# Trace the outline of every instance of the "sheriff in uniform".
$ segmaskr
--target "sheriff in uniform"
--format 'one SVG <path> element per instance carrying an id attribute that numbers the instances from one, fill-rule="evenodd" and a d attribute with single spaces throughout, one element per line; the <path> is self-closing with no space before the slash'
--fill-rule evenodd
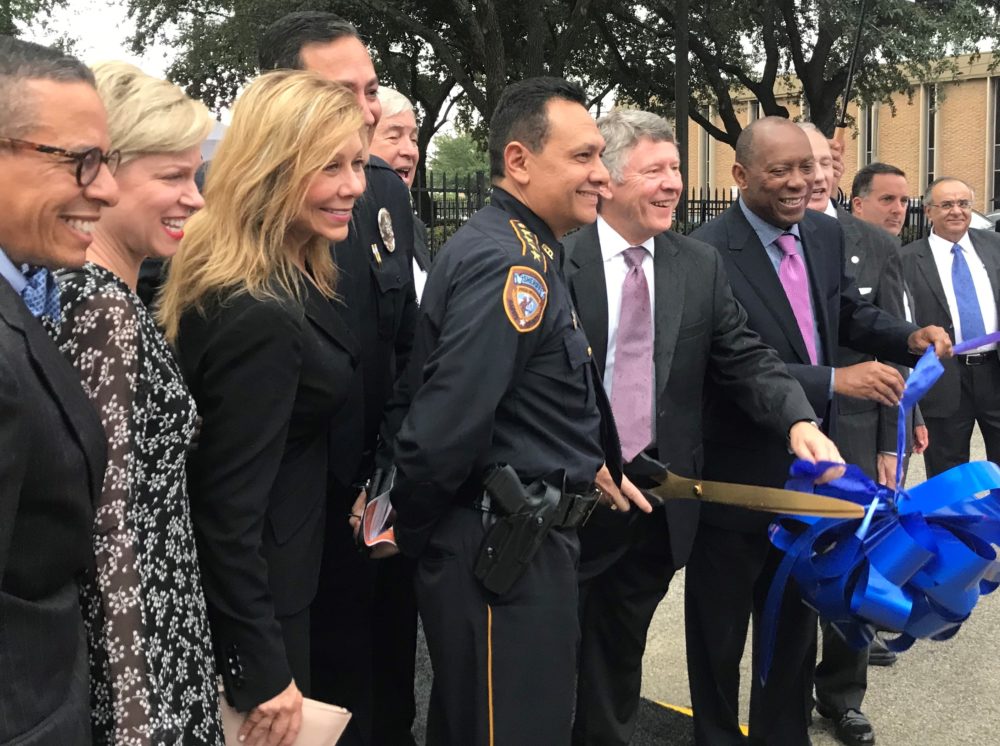
<path id="1" fill-rule="evenodd" d="M 414 346 L 416 392 L 395 444 L 397 479 L 390 497 L 397 511 L 396 536 L 401 551 L 418 559 L 416 593 L 435 675 L 428 719 L 427 742 L 442 746 L 505 744 L 557 746 L 569 743 L 578 638 L 576 568 L 580 551 L 576 531 L 596 497 L 595 476 L 601 470 L 601 488 L 616 493 L 604 465 L 620 479 L 620 451 L 585 334 L 579 325 L 562 272 L 561 235 L 596 218 L 597 196 L 605 191 L 609 176 L 599 157 L 604 143 L 577 87 L 554 78 L 531 78 L 505 89 L 490 125 L 490 154 L 494 188 L 491 205 L 477 212 L 442 249 L 427 281 Z M 532 534 L 523 571 L 508 587 L 498 587 L 487 568 L 517 561 L 496 533 L 526 515 L 483 488 L 501 464 L 539 508 L 532 518 L 548 528 Z"/>

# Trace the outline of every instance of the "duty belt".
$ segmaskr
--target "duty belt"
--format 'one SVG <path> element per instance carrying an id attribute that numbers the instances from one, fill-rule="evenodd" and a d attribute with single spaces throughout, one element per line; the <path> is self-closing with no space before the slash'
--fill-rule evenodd
<path id="1" fill-rule="evenodd" d="M 578 528 L 584 525 L 597 505 L 600 494 L 598 490 L 594 489 L 584 493 L 577 493 L 563 492 L 560 497 L 552 527 L 567 528 Z M 483 492 L 474 499 L 470 505 L 473 509 L 500 515 L 507 514 L 489 495 Z"/>

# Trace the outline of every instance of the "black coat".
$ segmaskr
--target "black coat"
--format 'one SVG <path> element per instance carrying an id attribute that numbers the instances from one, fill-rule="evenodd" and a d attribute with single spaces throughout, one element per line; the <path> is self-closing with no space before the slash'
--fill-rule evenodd
<path id="1" fill-rule="evenodd" d="M 767 431 L 768 439 L 782 445 L 792 423 L 816 418 L 800 386 L 787 373 L 783 362 L 746 324 L 746 313 L 734 299 L 721 258 L 711 246 L 671 231 L 655 236 L 654 255 L 654 359 L 656 390 L 656 445 L 660 459 L 681 476 L 701 476 L 703 457 L 703 394 L 706 381 L 712 379 Z M 567 238 L 567 277 L 584 328 L 592 344 L 598 371 L 604 372 L 608 341 L 607 288 L 597 226 L 592 224 Z M 668 501 L 665 507 L 675 568 L 685 565 L 697 530 L 699 503 L 692 500 Z M 581 531 L 586 555 L 591 534 L 586 527 Z M 602 543 L 609 548 L 621 537 L 604 537 Z"/>
<path id="2" fill-rule="evenodd" d="M 304 306 L 292 300 L 257 300 L 244 293 L 226 301 L 210 298 L 203 314 L 191 309 L 182 316 L 177 343 L 179 362 L 203 420 L 198 446 L 188 461 L 189 493 L 215 652 L 230 701 L 243 712 L 280 693 L 292 679 L 277 618 L 306 609 L 315 596 L 323 544 L 330 422 L 344 405 L 358 356 L 356 340 L 327 300 L 311 283 L 304 281 Z"/>
<path id="3" fill-rule="evenodd" d="M 375 452 L 385 408 L 398 375 L 404 370 L 410 354 L 417 311 L 412 271 L 413 245 L 413 218 L 408 193 L 401 179 L 384 161 L 373 156 L 366 170 L 368 187 L 355 206 L 348 239 L 330 248 L 341 273 L 336 290 L 343 300 L 333 306 L 359 343 L 360 361 L 351 384 L 351 395 L 345 408 L 334 424 L 331 434 L 330 467 L 335 493 L 341 493 L 352 502 L 357 491 L 351 486 L 364 482 L 373 470 Z M 380 230 L 378 215 L 383 208 L 391 215 L 394 239 L 391 250 Z M 385 430 L 391 441 L 399 422 L 395 422 Z"/>
<path id="4" fill-rule="evenodd" d="M 955 331 L 944 290 L 928 239 L 922 238 L 903 247 L 902 252 L 904 275 L 914 301 L 913 306 L 914 320 L 921 325 L 940 325 L 954 339 Z M 920 402 L 924 416 L 931 418 L 949 417 L 958 408 L 961 392 L 958 362 L 953 359 L 943 360 L 944 372 L 941 377 Z M 972 244 L 986 267 L 994 293 L 994 299 L 1000 306 L 1000 236 L 991 231 L 970 229 L 969 234 Z"/>
<path id="5" fill-rule="evenodd" d="M 79 377 L 7 281 L 0 276 L 0 741 L 30 744 L 89 743 L 90 730 L 86 643 L 78 597 L 80 577 L 93 570 L 93 507 L 100 493 L 105 469 L 106 441 L 97 413 L 83 391 Z"/>
<path id="6" fill-rule="evenodd" d="M 757 235 L 736 202 L 719 217 L 699 228 L 692 236 L 715 246 L 723 258 L 735 297 L 748 313 L 748 325 L 773 347 L 806 392 L 814 410 L 823 418 L 823 430 L 833 438 L 836 432 L 836 408 L 830 406 L 831 366 L 811 364 L 793 313 L 777 274 Z M 844 274 L 844 236 L 836 219 L 808 210 L 799 226 L 822 349 L 829 360 L 838 344 L 907 366 L 915 365 L 916 359 L 907 349 L 908 336 L 918 328 L 885 312 L 860 297 L 854 282 Z M 785 444 L 774 440 L 759 424 L 740 410 L 732 397 L 716 386 L 709 386 L 706 404 L 705 478 L 771 486 L 784 485 L 792 458 Z M 705 506 L 703 518 L 723 527 L 757 532 L 767 526 L 771 517 L 739 509 Z"/>

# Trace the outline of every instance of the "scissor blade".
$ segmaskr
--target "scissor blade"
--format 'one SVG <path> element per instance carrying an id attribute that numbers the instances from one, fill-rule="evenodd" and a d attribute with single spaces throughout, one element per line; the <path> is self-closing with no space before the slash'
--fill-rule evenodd
<path id="1" fill-rule="evenodd" d="M 662 500 L 675 499 L 692 499 L 760 511 L 784 514 L 794 514 L 841 519 L 862 518 L 866 512 L 864 506 L 843 499 L 784 489 L 691 479 L 679 476 L 667 471 L 665 480 L 660 485 L 646 490 Z"/>

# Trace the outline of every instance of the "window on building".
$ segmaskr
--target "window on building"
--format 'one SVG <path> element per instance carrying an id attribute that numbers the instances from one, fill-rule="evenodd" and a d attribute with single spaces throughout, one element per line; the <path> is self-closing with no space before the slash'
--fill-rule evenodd
<path id="1" fill-rule="evenodd" d="M 749 117 L 749 124 L 761 118 L 761 105 L 759 100 L 754 100 L 749 102 L 748 108 L 749 110 L 748 119 Z"/>
<path id="2" fill-rule="evenodd" d="M 926 90 L 926 110 L 925 114 L 926 146 L 926 167 L 927 171 L 926 180 L 928 184 L 935 179 L 935 152 L 937 105 L 937 92 L 936 85 L 927 85 Z"/>
<path id="3" fill-rule="evenodd" d="M 1000 78 L 993 79 L 993 163 L 992 161 L 993 174 L 992 209 L 1000 209 Z"/>
<path id="4" fill-rule="evenodd" d="M 877 154 L 878 120 L 877 105 L 869 105 L 864 108 L 862 115 L 862 142 L 861 163 L 863 166 L 868 165 L 875 161 Z"/>

